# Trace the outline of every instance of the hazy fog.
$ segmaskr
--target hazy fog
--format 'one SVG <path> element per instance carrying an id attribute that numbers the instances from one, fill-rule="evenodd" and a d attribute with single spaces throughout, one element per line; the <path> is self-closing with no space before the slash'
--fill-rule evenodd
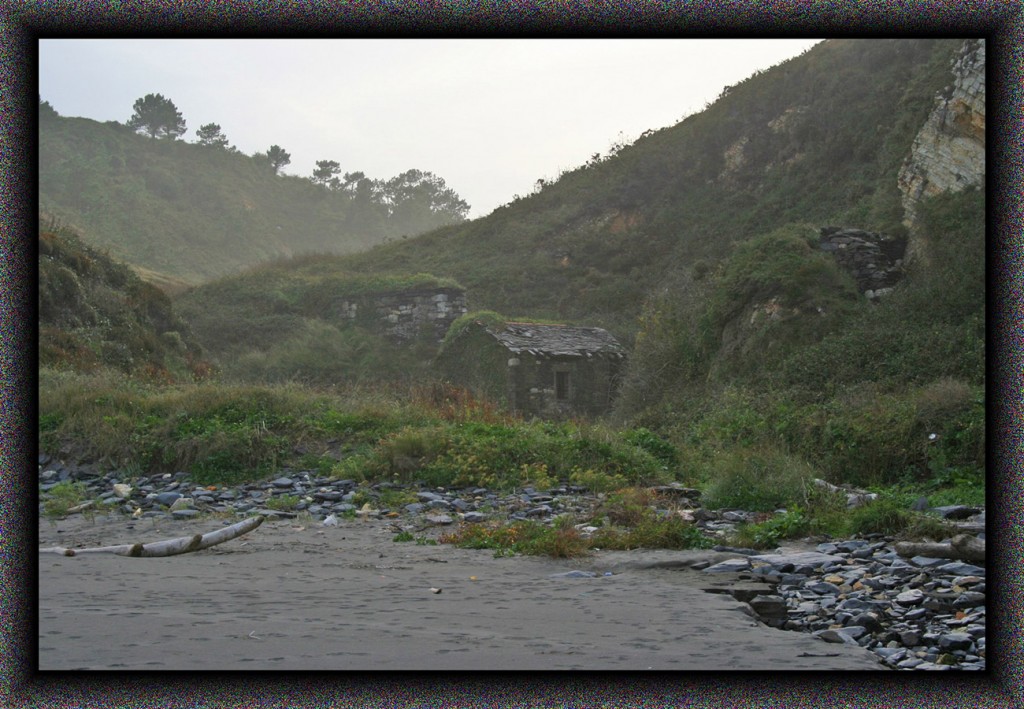
<path id="1" fill-rule="evenodd" d="M 186 141 L 194 142 L 197 127 L 218 122 L 231 143 L 248 155 L 278 144 L 292 155 L 285 173 L 309 177 L 317 160 L 337 160 L 343 172 L 362 171 L 372 178 L 386 179 L 412 167 L 438 174 L 472 206 L 470 216 L 482 216 L 518 194 L 529 194 L 538 178 L 551 179 L 620 141 L 631 141 L 644 131 L 670 125 L 715 99 L 723 87 L 802 52 L 819 40 L 175 40 L 72 39 L 40 41 L 39 92 L 62 115 L 126 122 L 136 99 L 157 92 L 172 100 L 187 121 Z"/>

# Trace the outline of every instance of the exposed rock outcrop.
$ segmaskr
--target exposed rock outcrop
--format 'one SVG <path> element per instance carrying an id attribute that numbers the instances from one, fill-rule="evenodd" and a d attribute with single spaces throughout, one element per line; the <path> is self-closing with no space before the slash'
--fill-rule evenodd
<path id="1" fill-rule="evenodd" d="M 820 229 L 820 246 L 823 251 L 831 252 L 840 266 L 851 273 L 857 284 L 858 290 L 871 299 L 885 295 L 903 277 L 903 260 L 906 247 L 906 240 L 879 233 L 850 228 L 827 226 Z"/>
<path id="2" fill-rule="evenodd" d="M 953 82 L 946 92 L 938 95 L 936 106 L 915 139 L 911 152 L 898 174 L 898 185 L 903 196 L 904 222 L 910 233 L 907 257 L 908 262 L 927 259 L 927 247 L 918 228 L 918 206 L 923 199 L 944 192 L 956 192 L 971 187 L 983 185 L 985 173 L 985 40 L 967 40 L 952 66 Z"/>

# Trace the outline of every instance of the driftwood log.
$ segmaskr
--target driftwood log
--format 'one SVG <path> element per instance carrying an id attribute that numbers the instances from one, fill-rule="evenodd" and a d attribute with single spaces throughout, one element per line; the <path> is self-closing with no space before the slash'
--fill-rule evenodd
<path id="1" fill-rule="evenodd" d="M 135 557 L 166 557 L 205 549 L 241 536 L 257 528 L 264 520 L 264 516 L 256 516 L 226 527 L 204 534 L 165 540 L 144 544 L 140 543 L 78 549 L 74 549 L 59 547 L 41 548 L 39 553 L 55 553 L 67 556 L 74 556 L 87 553 L 112 553 L 117 555 Z"/>
<path id="2" fill-rule="evenodd" d="M 950 542 L 940 543 L 931 543 L 899 542 L 895 544 L 895 550 L 901 556 L 908 557 L 919 556 L 954 559 L 968 561 L 985 561 L 985 541 L 969 535 L 961 534 L 953 537 Z"/>
<path id="3" fill-rule="evenodd" d="M 824 489 L 833 494 L 841 494 L 845 496 L 848 508 L 855 508 L 877 499 L 878 494 L 856 489 L 848 486 L 838 486 L 816 478 L 812 481 L 815 485 Z"/>

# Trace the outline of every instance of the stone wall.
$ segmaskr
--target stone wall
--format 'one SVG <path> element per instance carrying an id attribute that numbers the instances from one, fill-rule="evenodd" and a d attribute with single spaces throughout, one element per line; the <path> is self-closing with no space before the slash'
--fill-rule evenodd
<path id="1" fill-rule="evenodd" d="M 335 315 L 341 320 L 360 324 L 402 341 L 413 339 L 427 331 L 438 343 L 442 340 L 453 321 L 468 311 L 465 293 L 461 289 L 449 288 L 436 288 L 367 295 L 340 299 L 335 305 Z"/>
<path id="2" fill-rule="evenodd" d="M 985 172 L 985 40 L 967 40 L 954 62 L 952 69 L 952 85 L 936 98 L 936 106 L 915 139 L 912 149 L 898 176 L 904 212 L 904 221 L 910 232 L 907 260 L 927 259 L 927 248 L 917 226 L 917 206 L 923 199 L 944 192 L 958 192 L 968 187 L 984 185 Z"/>
<path id="3" fill-rule="evenodd" d="M 608 356 L 578 357 L 549 357 L 522 355 L 508 359 L 508 401 L 515 412 L 550 420 L 565 419 L 580 415 L 597 417 L 607 413 L 610 409 L 616 393 L 620 375 L 624 365 L 624 358 Z M 555 386 L 556 372 L 563 372 L 568 374 L 568 390 L 566 399 L 558 399 Z"/>

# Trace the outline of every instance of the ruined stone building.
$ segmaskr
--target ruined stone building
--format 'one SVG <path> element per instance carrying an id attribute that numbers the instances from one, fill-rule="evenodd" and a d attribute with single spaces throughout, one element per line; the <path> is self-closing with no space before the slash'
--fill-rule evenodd
<path id="1" fill-rule="evenodd" d="M 409 341 L 425 335 L 440 343 L 453 321 L 467 312 L 466 296 L 462 288 L 442 286 L 417 286 L 417 287 L 346 296 L 337 299 L 333 306 L 335 320 L 361 325 L 399 341 Z"/>
<path id="2" fill-rule="evenodd" d="M 558 419 L 574 416 L 599 416 L 610 411 L 626 357 L 626 351 L 609 332 L 600 328 L 514 322 L 495 325 L 476 322 L 463 329 L 447 342 L 438 359 L 438 366 L 449 381 L 472 390 L 518 413 L 539 418 Z"/>

